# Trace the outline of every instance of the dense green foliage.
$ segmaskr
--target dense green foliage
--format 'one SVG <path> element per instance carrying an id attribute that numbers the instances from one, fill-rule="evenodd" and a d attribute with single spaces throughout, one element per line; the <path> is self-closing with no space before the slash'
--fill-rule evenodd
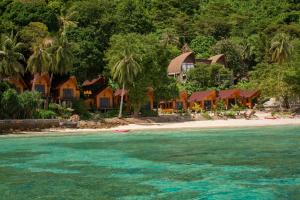
<path id="1" fill-rule="evenodd" d="M 13 89 L 9 89 L 7 88 L 4 92 L 0 92 L 0 119 L 19 119 L 34 118 L 38 117 L 39 119 L 39 114 L 38 114 L 40 106 L 42 102 L 41 96 L 40 93 L 36 92 L 27 91 L 23 93 L 19 94 Z"/>
<path id="2" fill-rule="evenodd" d="M 159 95 L 156 99 L 174 97 L 178 91 L 174 82 L 166 78 L 166 68 L 171 58 L 179 54 L 180 48 L 187 42 L 198 58 L 206 58 L 214 54 L 224 53 L 226 60 L 225 69 L 220 69 L 215 70 L 213 66 L 206 69 L 200 67 L 194 70 L 194 76 L 184 87 L 192 87 L 196 90 L 215 87 L 224 88 L 231 86 L 219 80 L 213 79 L 204 83 L 199 82 L 201 76 L 206 79 L 215 75 L 233 73 L 232 80 L 241 87 L 262 89 L 263 93 L 266 97 L 274 96 L 285 99 L 292 96 L 299 96 L 299 82 L 300 76 L 299 63 L 300 5 L 298 1 L 286 0 L 188 0 L 184 1 L 176 0 L 69 0 L 1 0 L 0 5 L 0 34 L 11 35 L 12 31 L 16 36 L 11 38 L 10 43 L 1 41 L 0 58 L 0 75 L 7 76 L 22 72 L 29 66 L 28 70 L 32 72 L 43 71 L 42 67 L 53 73 L 65 73 L 69 72 L 75 75 L 80 82 L 88 78 L 94 78 L 97 74 L 104 73 L 108 75 L 113 66 L 122 59 L 119 55 L 123 54 L 124 48 L 129 48 L 136 54 L 137 60 L 142 69 L 132 83 L 128 85 L 133 100 L 138 108 L 142 107 L 146 100 L 136 94 L 143 94 L 147 91 L 147 87 L 152 87 Z M 205 72 L 197 78 L 195 74 L 200 69 Z M 20 47 L 19 42 L 23 42 L 24 46 Z"/>
<path id="3" fill-rule="evenodd" d="M 233 85 L 233 75 L 232 71 L 226 68 L 222 65 L 218 65 L 218 64 L 211 65 L 199 64 L 194 68 L 190 70 L 187 74 L 187 82 L 182 86 L 190 93 L 195 92 L 201 90 L 205 90 L 216 89 L 220 90 L 228 88 Z"/>

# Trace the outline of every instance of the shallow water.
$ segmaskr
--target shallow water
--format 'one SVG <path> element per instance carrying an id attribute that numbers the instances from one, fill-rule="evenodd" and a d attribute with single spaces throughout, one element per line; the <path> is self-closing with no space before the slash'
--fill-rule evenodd
<path id="1" fill-rule="evenodd" d="M 110 133 L 95 135 L 69 136 L 18 138 L 4 137 L 0 139 L 0 199 L 7 200 L 33 200 L 37 199 L 48 200 L 81 200 L 86 199 L 93 200 L 106 199 L 188 199 L 227 200 L 243 199 L 248 200 L 291 199 L 300 200 L 300 126 L 291 126 L 289 127 L 267 127 L 235 129 L 220 129 L 177 131 L 133 132 L 129 134 L 114 134 Z"/>

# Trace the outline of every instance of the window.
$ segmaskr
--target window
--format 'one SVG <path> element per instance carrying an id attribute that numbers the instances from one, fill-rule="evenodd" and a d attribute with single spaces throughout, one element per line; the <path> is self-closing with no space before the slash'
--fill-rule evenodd
<path id="1" fill-rule="evenodd" d="M 100 108 L 109 108 L 110 106 L 110 99 L 107 97 L 101 97 L 100 100 L 99 104 L 100 102 Z"/>
<path id="2" fill-rule="evenodd" d="M 176 109 L 179 110 L 183 109 L 183 103 L 181 102 L 176 102 Z"/>
<path id="3" fill-rule="evenodd" d="M 38 85 L 35 85 L 35 90 L 43 94 L 44 96 L 45 92 L 45 85 L 40 84 L 36 84 Z"/>
<path id="4" fill-rule="evenodd" d="M 68 99 L 73 98 L 73 89 L 68 88 L 64 88 L 66 89 L 63 89 L 63 98 Z"/>
<path id="5" fill-rule="evenodd" d="M 182 71 L 185 72 L 189 71 L 190 69 L 194 68 L 194 64 L 192 63 L 183 63 L 182 66 Z"/>
<path id="6" fill-rule="evenodd" d="M 212 106 L 212 102 L 210 101 L 204 101 L 204 109 L 207 110 L 211 110 Z"/>

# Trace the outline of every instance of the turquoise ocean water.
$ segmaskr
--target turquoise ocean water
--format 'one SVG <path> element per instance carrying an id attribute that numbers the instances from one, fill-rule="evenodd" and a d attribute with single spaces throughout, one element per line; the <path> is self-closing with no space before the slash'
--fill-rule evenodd
<path id="1" fill-rule="evenodd" d="M 283 199 L 300 200 L 300 127 L 294 126 L 284 127 L 269 127 L 234 129 L 224 129 L 161 131 L 138 131 L 127 134 L 116 134 L 112 133 L 68 136 L 38 137 L 0 138 L 0 200 L 95 200 L 124 199 L 128 200 L 137 199 L 162 199 L 245 200 L 264 200 Z"/>

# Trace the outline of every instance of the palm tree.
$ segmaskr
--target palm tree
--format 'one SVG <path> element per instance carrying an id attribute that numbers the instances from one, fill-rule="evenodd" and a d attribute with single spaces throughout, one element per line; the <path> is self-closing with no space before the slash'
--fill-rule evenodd
<path id="1" fill-rule="evenodd" d="M 74 11 L 72 12 L 66 13 L 63 9 L 60 16 L 58 16 L 58 20 L 60 24 L 60 32 L 63 37 L 64 35 L 65 37 L 67 28 L 71 27 L 75 27 L 77 26 L 77 22 L 72 19 L 72 18 L 78 13 Z"/>
<path id="2" fill-rule="evenodd" d="M 3 36 L 1 41 L 0 52 L 0 75 L 5 77 L 8 76 L 12 76 L 22 74 L 24 73 L 24 69 L 22 63 L 21 65 L 21 61 L 25 61 L 24 55 L 20 52 L 20 48 L 24 45 L 21 43 L 17 42 L 16 36 L 13 35 L 13 33 L 9 36 Z"/>
<path id="3" fill-rule="evenodd" d="M 36 74 L 47 73 L 50 75 L 49 81 L 49 85 L 47 93 L 46 102 L 46 108 L 48 105 L 50 92 L 54 73 L 60 74 L 64 74 L 68 73 L 71 69 L 73 65 L 73 55 L 69 44 L 66 38 L 57 41 L 56 43 L 54 39 L 46 38 L 42 43 L 37 45 L 34 49 L 33 53 L 28 60 L 28 64 L 27 68 L 32 74 Z"/>
<path id="4" fill-rule="evenodd" d="M 290 43 L 290 39 L 289 36 L 283 33 L 279 33 L 273 38 L 271 42 L 271 46 L 270 50 L 272 61 L 278 63 L 280 68 L 281 66 L 282 68 L 282 64 L 289 61 L 290 57 L 292 53 L 293 47 Z M 284 98 L 283 99 L 285 103 L 287 108 L 289 108 L 288 98 L 284 90 L 283 77 L 284 75 L 280 69 L 277 76 L 278 81 L 277 82 L 277 86 L 281 94 L 280 96 Z M 281 103 L 280 106 L 281 108 Z"/>
<path id="5" fill-rule="evenodd" d="M 136 60 L 135 55 L 128 49 L 126 49 L 120 58 L 120 60 L 112 67 L 111 72 L 113 79 L 122 84 L 121 100 L 120 104 L 120 108 L 118 117 L 121 118 L 122 116 L 123 103 L 124 97 L 125 85 L 128 84 L 132 84 L 138 73 L 142 70 L 140 65 L 139 64 Z"/>
<path id="6" fill-rule="evenodd" d="M 279 33 L 273 38 L 271 42 L 271 46 L 270 50 L 272 61 L 277 63 L 280 65 L 281 65 L 289 59 L 291 55 L 293 47 L 292 46 L 290 43 L 290 39 L 288 35 L 283 33 Z"/>
<path id="7" fill-rule="evenodd" d="M 52 59 L 51 55 L 49 51 L 50 46 L 54 43 L 52 42 L 48 42 L 53 39 L 48 38 L 44 40 L 39 44 L 35 44 L 33 48 L 33 53 L 29 58 L 27 62 L 27 70 L 31 72 L 31 74 L 35 75 L 36 74 L 48 73 L 49 72 L 52 65 Z M 36 89 L 35 88 L 34 82 L 33 85 L 32 90 Z"/>

